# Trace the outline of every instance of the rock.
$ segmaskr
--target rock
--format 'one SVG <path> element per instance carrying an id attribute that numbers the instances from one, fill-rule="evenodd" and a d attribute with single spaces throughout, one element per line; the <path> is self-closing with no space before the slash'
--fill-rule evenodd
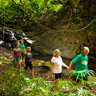
<path id="1" fill-rule="evenodd" d="M 47 55 L 45 54 L 49 55 L 53 55 L 53 51 L 56 49 L 60 49 L 61 53 L 62 56 L 66 58 L 72 59 L 77 53 L 77 48 L 79 51 L 80 49 L 79 50 L 80 47 L 78 36 L 77 37 L 75 33 L 58 32 L 57 34 L 55 33 L 50 32 L 46 32 L 44 33 L 40 36 L 40 39 L 36 42 L 35 43 L 32 47 L 38 52 L 39 52 L 44 55 Z M 84 35 L 82 35 L 79 37 L 83 39 L 82 40 L 86 39 L 82 36 Z M 71 42 L 73 43 L 70 43 Z"/>

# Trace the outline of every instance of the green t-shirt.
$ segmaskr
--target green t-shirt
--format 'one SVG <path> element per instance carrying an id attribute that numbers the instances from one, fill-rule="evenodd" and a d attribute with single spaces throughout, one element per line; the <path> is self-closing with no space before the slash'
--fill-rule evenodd
<path id="1" fill-rule="evenodd" d="M 86 74 L 87 76 L 86 68 L 87 70 L 88 60 L 88 56 L 86 55 L 85 57 L 82 53 L 78 55 L 71 61 L 75 64 L 75 74 L 74 75 L 79 77 L 83 77 L 81 76 L 85 77 Z"/>
<path id="2" fill-rule="evenodd" d="M 24 53 L 24 49 L 27 47 L 25 45 L 21 45 L 21 49 L 22 49 L 21 53 Z"/>

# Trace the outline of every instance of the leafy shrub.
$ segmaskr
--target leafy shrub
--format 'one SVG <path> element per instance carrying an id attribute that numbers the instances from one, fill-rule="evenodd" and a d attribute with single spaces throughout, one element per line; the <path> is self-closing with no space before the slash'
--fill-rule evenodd
<path id="1" fill-rule="evenodd" d="M 60 81 L 59 88 L 60 86 L 60 90 L 57 92 L 58 91 L 54 91 L 54 85 L 52 81 L 46 81 L 42 78 L 36 78 L 30 79 L 28 75 L 24 73 L 26 72 L 22 69 L 22 74 L 21 72 L 20 74 L 18 69 L 14 69 L 13 67 L 9 67 L 6 73 L 6 74 L 1 77 L 0 78 L 0 96 L 52 96 L 56 95 L 61 96 L 80 96 L 78 95 L 83 96 L 95 96 L 94 94 L 89 91 L 90 87 L 96 89 L 96 82 L 87 82 L 87 87 L 86 85 L 78 86 L 74 84 L 76 83 L 71 80 L 69 80 L 63 81 L 65 80 Z"/>

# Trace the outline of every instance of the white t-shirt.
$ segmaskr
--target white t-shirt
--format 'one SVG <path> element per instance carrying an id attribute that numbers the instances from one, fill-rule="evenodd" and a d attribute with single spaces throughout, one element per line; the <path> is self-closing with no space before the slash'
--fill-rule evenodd
<path id="1" fill-rule="evenodd" d="M 53 57 L 52 56 L 51 62 L 54 63 L 53 67 L 52 71 L 53 69 L 53 73 L 61 73 L 62 71 L 62 64 L 63 62 L 61 56 L 57 57 L 59 58 Z"/>

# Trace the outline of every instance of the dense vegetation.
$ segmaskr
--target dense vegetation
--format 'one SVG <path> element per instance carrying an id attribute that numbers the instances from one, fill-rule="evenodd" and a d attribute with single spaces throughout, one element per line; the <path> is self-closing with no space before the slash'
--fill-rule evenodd
<path id="1" fill-rule="evenodd" d="M 55 30 L 54 34 L 56 35 L 52 34 L 54 38 L 52 39 L 57 39 L 58 42 L 59 40 L 61 45 L 63 40 L 61 35 L 65 35 L 67 36 L 63 31 L 66 29 L 65 33 L 74 31 L 77 35 L 78 34 L 80 33 L 85 35 L 86 40 L 80 42 L 80 46 L 84 44 L 85 45 L 89 46 L 91 51 L 89 58 L 91 64 L 95 64 L 96 60 L 95 58 L 96 56 L 96 32 L 95 34 L 96 28 L 96 1 L 94 0 L 75 0 L 78 2 L 74 3 L 76 1 L 72 0 L 0 0 L 0 26 L 3 26 L 10 27 L 14 28 L 14 26 L 26 27 L 26 29 L 30 27 L 30 26 L 33 28 L 27 31 L 33 31 L 39 29 L 39 28 L 33 26 L 39 25 L 41 26 L 43 25 L 47 27 L 50 27 Z M 23 68 L 21 73 L 16 69 L 11 66 L 10 65 L 4 75 L 0 77 L 0 96 L 52 96 L 56 95 L 63 96 L 95 96 L 96 92 L 96 78 L 94 77 L 88 77 L 92 79 L 87 82 L 82 82 L 85 83 L 81 86 L 76 85 L 76 82 L 73 81 L 68 79 L 64 81 L 62 80 L 59 85 L 60 87 L 60 91 L 56 92 L 55 90 L 54 92 L 54 85 L 52 81 L 47 81 L 42 78 L 30 78 L 29 74 L 26 74 Z M 4 62 L 8 62 L 12 60 L 10 60 L 2 57 L 2 59 L 0 56 L 0 67 Z M 74 42 L 72 41 L 69 47 L 73 45 L 78 44 L 78 41 Z M 81 51 L 77 48 L 75 54 L 77 54 Z M 55 28 L 53 25 L 61 26 Z M 42 35 L 39 33 L 34 33 L 37 35 Z M 49 51 L 44 49 L 45 53 Z M 44 33 L 44 37 L 46 36 L 47 32 L 47 30 L 45 35 Z M 80 40 L 82 39 L 82 38 L 78 36 Z M 57 32 L 59 28 L 60 32 Z M 42 30 L 38 31 L 42 31 L 44 27 L 43 26 Z M 46 39 L 45 38 L 42 40 L 44 41 Z M 65 28 L 60 28 L 63 26 Z M 87 29 L 84 31 L 81 30 Z M 44 67 L 47 63 L 43 63 L 45 64 Z M 90 66 L 94 67 L 93 65 Z M 50 25 L 50 26 L 46 26 L 48 25 Z M 49 64 L 48 67 L 50 67 Z M 72 30 L 67 30 L 70 29 Z M 75 31 L 78 30 L 80 31 Z M 36 37 L 39 38 L 41 37 Z"/>
<path id="2" fill-rule="evenodd" d="M 33 1 L 27 0 L 1 0 L 0 12 L 1 14 L 0 13 L 0 18 L 1 24 L 11 24 L 9 23 L 13 24 L 17 22 L 18 19 L 20 24 L 21 20 L 22 22 L 22 23 L 26 21 L 26 15 L 24 15 L 24 14 L 23 10 L 24 11 L 31 17 L 35 19 L 38 19 L 41 15 L 45 15 L 47 13 L 55 13 L 62 9 L 64 6 L 65 8 L 65 6 L 67 2 L 67 0 L 65 0 L 64 4 L 57 4 L 55 5 L 50 2 L 52 2 L 55 0 L 31 0 Z M 15 1 L 18 5 L 18 6 L 14 3 Z M 60 0 L 62 1 L 64 0 Z"/>
<path id="3" fill-rule="evenodd" d="M 19 73 L 19 70 L 14 68 L 11 66 L 9 66 L 6 71 L 5 74 L 0 77 L 0 96 L 14 96 L 12 95 L 17 96 L 52 96 L 56 95 L 61 96 L 95 96 L 96 92 L 96 80 L 92 81 L 91 81 L 93 77 L 95 80 L 95 77 L 89 76 L 90 77 L 88 82 L 82 82 L 85 84 L 81 85 L 76 85 L 76 82 L 69 79 L 70 80 L 61 80 L 59 84 L 60 88 L 61 89 L 57 92 L 58 91 L 54 91 L 54 83 L 51 81 L 47 81 L 40 77 L 31 79 L 29 74 L 26 74 L 25 70 L 23 68 L 21 73 Z M 5 65 L 2 63 L 6 62 L 9 62 L 10 60 L 10 59 L 3 57 L 1 58 L 2 64 L 0 66 L 6 66 L 6 63 Z"/>

